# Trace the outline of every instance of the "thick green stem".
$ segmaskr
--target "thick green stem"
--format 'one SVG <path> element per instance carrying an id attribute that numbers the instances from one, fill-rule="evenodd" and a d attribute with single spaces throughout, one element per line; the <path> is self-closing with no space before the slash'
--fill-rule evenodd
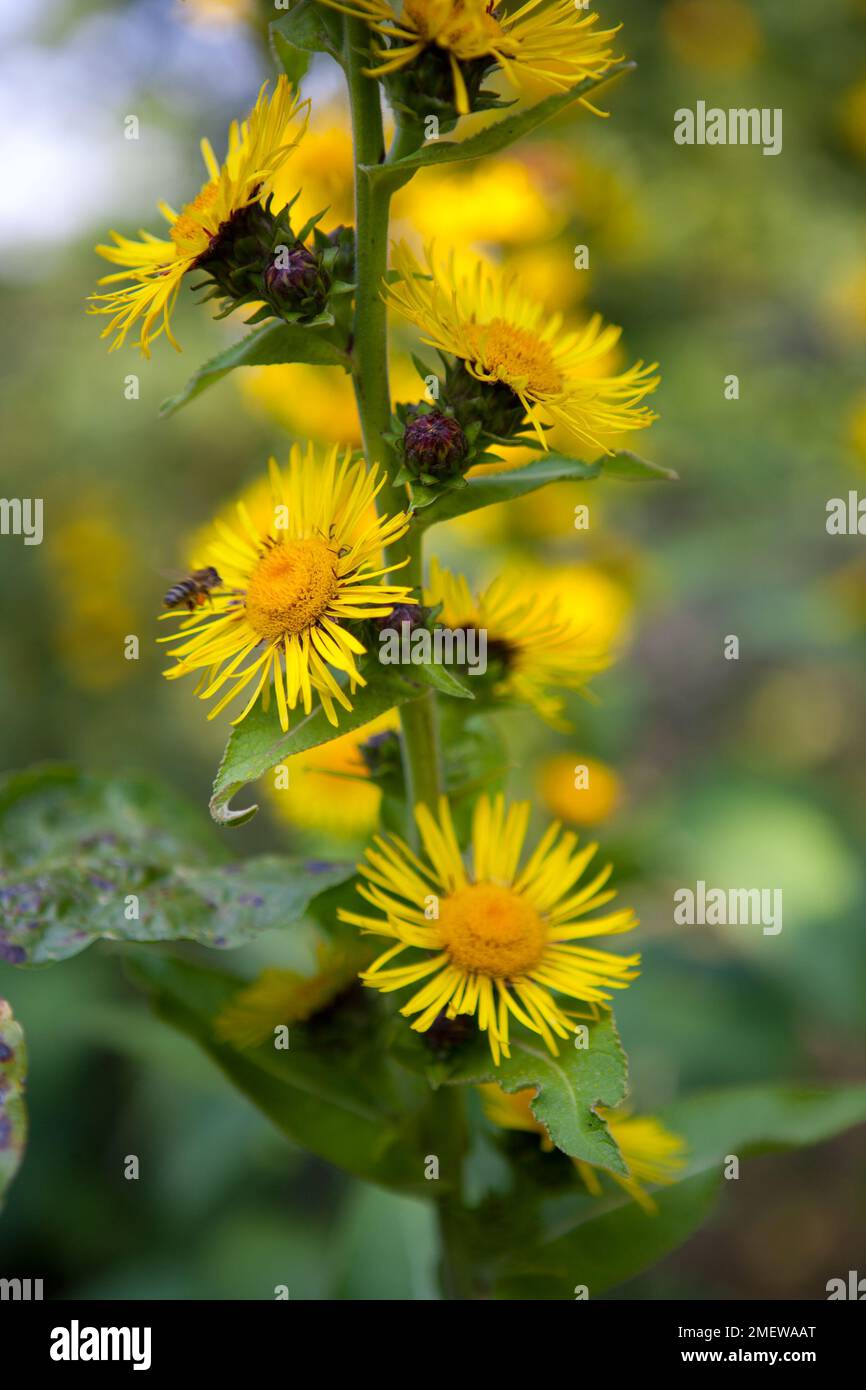
<path id="1" fill-rule="evenodd" d="M 386 159 L 378 82 L 365 77 L 362 69 L 369 64 L 370 29 L 361 21 L 346 16 L 344 54 L 352 116 L 355 169 L 356 287 L 353 341 L 353 377 L 367 461 L 380 463 L 393 477 L 398 465 L 385 435 L 391 423 L 391 402 L 388 378 L 387 310 L 380 294 L 387 268 L 391 187 L 384 181 L 372 181 L 360 170 L 362 165 L 377 166 Z M 432 691 L 400 708 L 404 769 L 410 808 L 419 801 L 434 806 L 440 791 L 435 699 Z M 410 532 L 387 549 L 388 564 L 400 563 L 399 578 L 420 595 L 423 579 L 421 541 Z M 387 483 L 379 495 L 380 510 L 390 516 L 406 507 L 406 488 Z M 409 827 L 414 839 L 414 824 Z"/>

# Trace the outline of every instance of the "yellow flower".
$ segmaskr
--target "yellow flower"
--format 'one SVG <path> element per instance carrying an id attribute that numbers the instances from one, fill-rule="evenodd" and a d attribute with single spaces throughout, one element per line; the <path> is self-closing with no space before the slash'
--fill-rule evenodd
<path id="1" fill-rule="evenodd" d="M 281 728 L 289 729 L 289 713 L 300 701 L 309 714 L 315 691 L 331 724 L 338 725 L 335 703 L 350 711 L 355 687 L 367 684 L 355 662 L 366 650 L 350 627 L 355 622 L 388 614 L 394 605 L 411 599 L 411 589 L 381 581 L 396 565 L 381 566 L 381 550 L 406 532 L 410 520 L 404 512 L 391 518 L 371 516 L 371 503 L 386 482 L 375 464 L 367 472 L 363 460 L 352 463 L 350 449 L 339 456 L 335 445 L 320 459 L 309 444 L 304 454 L 297 444 L 292 448 L 287 476 L 270 460 L 273 507 L 269 526 L 255 525 L 242 501 L 237 502 L 238 527 L 218 524 L 220 539 L 209 547 L 205 563 L 217 569 L 221 584 L 212 591 L 207 608 L 182 617 L 180 641 L 170 652 L 178 662 L 164 673 L 169 680 L 197 671 L 201 673 L 200 699 L 208 700 L 221 689 L 224 693 L 207 717 L 212 719 L 251 685 L 253 690 L 234 724 L 241 722 L 260 699 L 267 709 L 273 683 Z M 347 676 L 348 692 L 338 682 L 335 673 Z M 178 642 L 177 634 L 162 641 Z"/>
<path id="2" fill-rule="evenodd" d="M 525 297 L 515 276 L 506 276 L 478 259 L 472 271 L 457 271 L 453 253 L 444 267 L 435 260 L 432 247 L 428 249 L 424 269 L 404 242 L 395 247 L 395 266 L 401 280 L 383 289 L 384 298 L 422 331 L 423 342 L 462 360 L 469 374 L 481 383 L 506 385 L 518 398 L 541 443 L 547 447 L 542 426 L 560 424 L 581 441 L 609 453 L 602 437 L 647 427 L 657 416 L 640 401 L 658 386 L 657 363 L 647 366 L 640 362 L 618 375 L 592 375 L 594 365 L 618 342 L 621 331 L 595 315 L 579 330 L 562 332 L 562 316 Z"/>
<path id="3" fill-rule="evenodd" d="M 372 778 L 361 752 L 362 745 L 372 738 L 398 728 L 398 719 L 392 711 L 367 724 L 320 745 L 292 756 L 289 766 L 289 786 L 285 789 L 268 786 L 271 802 L 282 819 L 296 827 L 327 832 L 342 837 L 353 837 L 369 834 L 377 825 L 382 792 Z"/>
<path id="4" fill-rule="evenodd" d="M 319 947 L 317 951 L 316 972 L 311 976 L 304 976 L 294 971 L 277 968 L 266 968 L 258 978 L 235 995 L 214 1020 L 214 1031 L 217 1038 L 240 1048 L 255 1047 L 272 1037 L 276 1026 L 305 1022 L 348 989 L 357 976 L 360 961 L 358 953 L 334 947 Z"/>
<path id="5" fill-rule="evenodd" d="M 667 1130 L 661 1122 L 650 1116 L 637 1116 L 598 1106 L 596 1113 L 605 1121 L 629 1171 L 628 1177 L 615 1173 L 608 1174 L 649 1214 L 655 1213 L 656 1205 L 642 1184 L 670 1185 L 685 1166 L 686 1143 L 683 1138 Z M 480 1086 L 485 1114 L 495 1124 L 507 1129 L 536 1133 L 542 1136 L 541 1147 L 548 1152 L 554 1147 L 543 1124 L 532 1114 L 531 1103 L 536 1093 L 532 1088 L 508 1094 L 495 1083 Z M 597 1173 L 609 1171 L 577 1159 L 571 1159 L 590 1193 L 598 1197 L 602 1191 Z"/>
<path id="6" fill-rule="evenodd" d="M 452 629 L 476 628 L 486 632 L 488 662 L 499 661 L 504 671 L 496 687 L 497 693 L 531 704 L 554 727 L 568 727 L 562 719 L 563 700 L 549 692 L 550 686 L 581 690 L 591 675 L 609 665 L 609 655 L 593 640 L 586 640 L 586 622 L 575 622 L 564 613 L 554 593 L 539 601 L 538 595 L 526 593 L 526 586 L 515 582 L 516 576 L 500 575 L 476 598 L 472 594 L 466 579 L 441 568 L 435 557 L 431 560 L 429 581 L 423 597 L 427 605 L 443 604 L 437 622 Z"/>
<path id="7" fill-rule="evenodd" d="M 448 58 L 455 110 L 463 116 L 471 109 L 462 63 L 498 63 L 517 90 L 534 81 L 553 91 L 563 91 L 587 78 L 600 78 L 618 60 L 609 46 L 619 29 L 596 30 L 597 14 L 578 16 L 573 0 L 557 0 L 539 9 L 542 0 L 528 0 L 511 14 L 502 12 L 488 0 L 402 0 L 401 7 L 387 0 L 324 0 L 335 7 L 366 21 L 389 44 L 373 48 L 379 64 L 368 71 L 370 76 L 384 76 L 412 64 L 430 47 Z"/>
<path id="8" fill-rule="evenodd" d="M 270 98 L 264 83 L 248 120 L 230 125 L 227 157 L 221 167 L 208 140 L 202 140 L 201 149 L 210 179 L 179 214 L 163 202 L 158 206 L 171 227 L 168 241 L 142 230 L 140 240 L 130 239 L 112 230 L 113 245 L 97 245 L 97 253 L 123 269 L 99 280 L 103 286 L 131 282 L 104 293 L 92 295 L 91 313 L 111 315 L 102 337 L 114 335 L 111 351 L 121 346 L 131 328 L 140 323 L 138 345 L 145 356 L 150 356 L 149 343 L 164 333 L 175 348 L 179 347 L 171 333 L 170 320 L 183 276 L 201 264 L 233 219 L 252 203 L 265 204 L 275 175 L 303 134 L 308 103 L 300 101 L 287 79 L 281 75 Z M 298 126 L 293 133 L 289 126 L 297 120 Z"/>
<path id="9" fill-rule="evenodd" d="M 473 818 L 471 868 L 464 866 L 446 798 L 440 798 L 437 820 L 424 804 L 414 808 L 422 845 L 420 858 L 397 836 L 376 837 L 359 869 L 366 879 L 357 889 L 380 915 L 372 916 L 339 909 L 340 919 L 395 942 L 361 976 L 364 983 L 385 993 L 425 982 L 400 1011 L 405 1016 L 417 1015 L 411 1028 L 424 1033 L 443 1010 L 449 1019 L 463 1014 L 476 1016 L 480 1030 L 486 1032 L 495 1065 L 509 1055 L 509 1017 L 543 1038 L 550 1052 L 559 1055 L 555 1037 L 566 1038 L 575 1032 L 572 1019 L 555 1001 L 552 990 L 594 1006 L 607 1002 L 610 989 L 625 988 L 636 977 L 640 956 L 620 956 L 575 943 L 588 937 L 623 933 L 638 925 L 633 911 L 624 909 L 586 920 L 587 914 L 609 902 L 616 894 L 605 888 L 613 867 L 606 866 L 581 888 L 575 887 L 598 847 L 593 843 L 576 852 L 577 837 L 552 823 L 522 868 L 520 863 L 530 811 L 529 802 L 507 805 L 501 794 L 492 802 L 484 795 L 477 801 Z M 409 951 L 410 962 L 393 965 L 395 958 Z"/>
<path id="10" fill-rule="evenodd" d="M 538 781 L 540 798 L 550 813 L 569 823 L 586 826 L 595 824 L 608 818 L 616 810 L 621 798 L 621 784 L 615 773 L 601 762 L 588 758 L 581 758 L 569 753 L 562 753 L 546 759 L 539 770 Z"/>

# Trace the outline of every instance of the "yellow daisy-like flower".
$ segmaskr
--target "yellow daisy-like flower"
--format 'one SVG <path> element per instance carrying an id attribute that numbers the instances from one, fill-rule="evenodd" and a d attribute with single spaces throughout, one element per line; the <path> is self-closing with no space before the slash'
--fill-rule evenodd
<path id="1" fill-rule="evenodd" d="M 552 1054 L 558 1055 L 556 1037 L 566 1038 L 575 1032 L 571 1018 L 554 999 L 553 991 L 594 1006 L 607 1002 L 610 989 L 624 988 L 636 977 L 640 956 L 619 956 L 577 943 L 590 937 L 623 933 L 638 925 L 629 908 L 588 919 L 586 915 L 609 902 L 616 894 L 606 887 L 612 866 L 603 867 L 583 888 L 576 885 L 598 847 L 591 843 L 577 853 L 577 837 L 552 823 L 522 868 L 520 863 L 530 811 L 529 802 L 509 805 L 500 794 L 492 803 L 485 795 L 478 800 L 473 817 L 471 869 L 463 863 L 446 798 L 440 799 L 437 819 L 424 804 L 414 809 L 424 857 L 416 856 L 398 836 L 376 837 L 359 869 L 365 879 L 357 889 L 380 915 L 374 916 L 339 910 L 340 919 L 395 942 L 361 977 L 364 983 L 385 993 L 425 982 L 400 1011 L 405 1016 L 417 1015 L 411 1028 L 425 1033 L 443 1010 L 448 1018 L 473 1014 L 487 1036 L 495 1065 L 509 1055 L 509 1017 L 543 1038 Z M 411 959 L 395 966 L 391 962 L 408 951 Z"/>
<path id="2" fill-rule="evenodd" d="M 605 1121 L 629 1171 L 628 1177 L 612 1172 L 608 1174 L 649 1214 L 654 1214 L 657 1208 L 651 1196 L 645 1191 L 644 1184 L 668 1185 L 676 1181 L 685 1164 L 686 1144 L 684 1139 L 668 1130 L 654 1117 L 633 1115 L 599 1106 L 596 1113 Z M 536 1133 L 542 1136 L 542 1148 L 548 1152 L 554 1147 L 545 1127 L 532 1112 L 531 1103 L 537 1093 L 532 1088 L 508 1094 L 494 1083 L 480 1086 L 485 1114 L 495 1124 L 507 1129 Z M 590 1194 L 597 1196 L 603 1193 L 598 1174 L 607 1170 L 577 1159 L 571 1159 Z"/>
<path id="3" fill-rule="evenodd" d="M 207 548 L 206 564 L 216 569 L 221 583 L 209 595 L 210 603 L 181 618 L 181 634 L 160 640 L 179 643 L 170 650 L 178 663 L 163 673 L 171 680 L 198 671 L 202 676 L 199 693 L 204 701 L 223 691 L 207 718 L 213 718 L 242 693 L 252 692 L 233 723 L 240 723 L 260 699 L 267 708 L 273 684 L 282 730 L 289 728 L 289 713 L 300 702 L 309 714 L 315 691 L 331 724 L 338 725 L 335 704 L 349 711 L 355 687 L 367 684 L 355 661 L 367 651 L 350 626 L 355 622 L 388 614 L 395 604 L 411 601 L 411 589 L 383 582 L 381 577 L 398 566 L 381 564 L 382 550 L 407 531 L 409 516 L 376 517 L 370 506 L 386 481 L 375 464 L 367 471 L 363 460 L 352 462 L 350 449 L 339 456 L 335 445 L 320 459 L 310 444 L 304 453 L 297 444 L 292 448 L 287 474 L 269 461 L 273 508 L 270 527 L 255 526 L 243 501 L 237 502 L 238 529 L 216 522 L 219 539 Z M 338 683 L 337 674 L 347 678 L 348 691 Z"/>
<path id="4" fill-rule="evenodd" d="M 401 279 L 383 288 L 384 299 L 421 330 L 424 342 L 463 361 L 467 372 L 481 383 L 506 385 L 518 398 L 541 443 L 547 447 L 542 426 L 560 424 L 585 444 L 609 452 L 603 437 L 648 427 L 657 417 L 642 401 L 660 383 L 656 364 L 638 363 L 618 375 L 593 375 L 592 364 L 611 350 L 622 331 L 594 314 L 581 330 L 562 332 L 562 314 L 552 313 L 523 294 L 516 276 L 507 276 L 478 259 L 471 271 L 458 270 L 453 251 L 444 266 L 436 260 L 432 246 L 426 252 L 426 267 L 420 265 L 405 242 L 395 246 L 394 266 Z"/>
<path id="5" fill-rule="evenodd" d="M 227 159 L 220 165 L 208 140 L 201 141 L 201 150 L 210 179 L 179 214 L 163 202 L 158 207 L 170 225 L 169 240 L 141 231 L 141 240 L 131 239 L 111 230 L 112 243 L 95 247 L 100 256 L 124 269 L 100 279 L 101 286 L 129 282 L 108 292 L 92 295 L 90 313 L 111 315 L 101 337 L 114 336 L 110 351 L 120 347 L 132 327 L 141 324 L 137 344 L 145 356 L 150 356 L 149 343 L 164 333 L 175 348 L 179 347 L 171 332 L 170 320 L 184 274 L 199 266 L 235 216 L 252 204 L 267 202 L 273 179 L 303 134 L 310 103 L 301 101 L 286 77 L 281 75 L 271 96 L 263 84 L 255 106 L 245 121 L 230 125 Z"/>
<path id="6" fill-rule="evenodd" d="M 551 726 L 566 729 L 570 726 L 562 719 L 563 700 L 549 691 L 553 687 L 581 690 L 592 675 L 611 663 L 607 651 L 588 632 L 586 622 L 573 620 L 553 596 L 527 595 L 523 586 L 516 586 L 513 575 L 501 574 L 478 597 L 474 597 L 465 578 L 442 569 L 435 557 L 431 559 L 429 580 L 423 598 L 429 606 L 442 605 L 437 621 L 452 630 L 475 628 L 486 632 L 488 662 L 498 661 L 504 672 L 496 687 L 496 693 L 531 704 Z"/>
<path id="7" fill-rule="evenodd" d="M 461 64 L 486 60 L 488 64 L 498 63 L 518 91 L 533 81 L 553 91 L 563 91 L 588 78 L 600 79 L 619 59 L 609 46 L 620 28 L 596 30 L 597 14 L 579 15 L 572 0 L 556 0 L 542 7 L 542 0 L 528 0 L 509 14 L 491 0 L 403 0 L 401 5 L 388 0 L 324 0 L 335 7 L 366 21 L 389 45 L 374 48 L 378 65 L 368 70 L 368 76 L 386 76 L 415 62 L 426 49 L 436 48 L 446 55 L 450 68 L 455 109 L 462 115 L 470 113 L 469 95 Z"/>

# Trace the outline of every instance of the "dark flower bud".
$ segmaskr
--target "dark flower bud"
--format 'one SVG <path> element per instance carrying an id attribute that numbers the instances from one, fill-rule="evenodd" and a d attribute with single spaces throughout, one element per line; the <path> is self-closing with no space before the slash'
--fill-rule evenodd
<path id="1" fill-rule="evenodd" d="M 412 472 L 437 478 L 448 476 L 462 472 L 461 465 L 467 456 L 469 447 L 465 433 L 457 420 L 437 410 L 428 413 L 418 414 L 407 423 L 403 438 L 403 451 L 405 462 Z"/>
<path id="2" fill-rule="evenodd" d="M 426 625 L 427 610 L 420 605 L 405 603 L 396 605 L 390 613 L 381 617 L 376 620 L 376 626 L 380 632 L 393 629 L 400 633 L 404 623 L 408 624 L 410 632 Z"/>
<path id="3" fill-rule="evenodd" d="M 316 287 L 319 270 L 318 258 L 302 244 L 291 248 L 280 248 L 275 258 L 265 271 L 265 284 L 269 294 L 274 298 L 292 303 L 305 299 Z"/>

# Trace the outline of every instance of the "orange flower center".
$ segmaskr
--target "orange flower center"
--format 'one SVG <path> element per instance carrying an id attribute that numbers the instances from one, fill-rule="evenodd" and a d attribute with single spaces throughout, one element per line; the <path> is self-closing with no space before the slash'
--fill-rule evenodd
<path id="1" fill-rule="evenodd" d="M 555 365 L 550 345 L 529 330 L 516 327 L 500 318 L 496 318 L 485 324 L 468 323 L 465 327 L 466 338 L 469 344 L 471 357 L 487 374 L 510 386 L 529 390 L 538 396 L 559 392 L 564 379 Z"/>
<path id="2" fill-rule="evenodd" d="M 454 53 L 457 58 L 467 61 L 487 55 L 503 37 L 501 28 L 492 12 L 493 6 L 486 0 L 404 0 L 404 14 L 422 40 L 439 46 Z"/>
<path id="3" fill-rule="evenodd" d="M 248 584 L 245 609 L 247 618 L 254 631 L 266 640 L 276 640 L 305 631 L 323 614 L 338 591 L 338 583 L 334 568 L 334 555 L 322 539 L 314 538 L 280 541 L 264 552 L 257 565 Z"/>
<path id="4" fill-rule="evenodd" d="M 543 920 L 531 904 L 511 889 L 489 882 L 480 882 L 457 890 L 441 902 L 438 925 L 444 947 L 455 966 L 464 971 L 499 978 L 508 978 L 526 974 L 539 964 L 545 949 L 548 934 Z"/>

